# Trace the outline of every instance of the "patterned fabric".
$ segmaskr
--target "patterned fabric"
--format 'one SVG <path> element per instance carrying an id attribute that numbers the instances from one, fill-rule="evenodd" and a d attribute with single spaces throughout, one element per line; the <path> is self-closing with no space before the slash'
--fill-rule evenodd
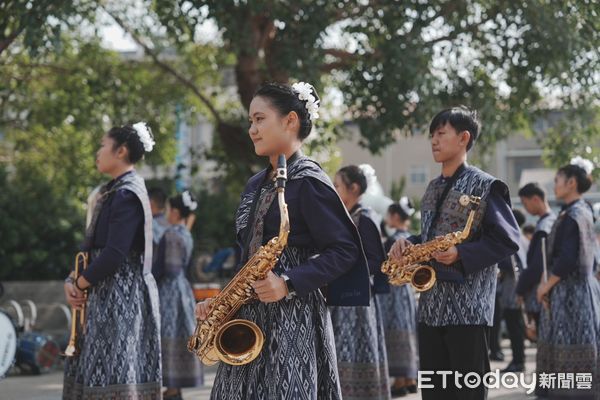
<path id="1" fill-rule="evenodd" d="M 223 363 L 219 365 L 210 398 L 215 400 L 286 399 L 322 399 L 341 400 L 342 396 L 340 389 L 334 340 L 330 314 L 327 308 L 324 297 L 318 290 L 305 296 L 286 299 L 273 303 L 252 302 L 241 307 L 235 317 L 249 320 L 255 322 L 265 335 L 265 343 L 259 356 L 251 363 L 240 366 L 234 366 Z M 284 249 L 277 266 L 272 270 L 279 275 L 295 267 L 317 253 L 316 249 L 289 247 Z M 249 223 L 252 204 L 255 192 L 244 195 L 236 215 L 236 228 L 238 232 L 246 228 Z M 273 200 L 268 194 L 275 191 L 273 182 L 268 182 L 261 191 L 255 213 L 263 216 Z M 288 179 L 299 179 L 302 175 L 296 173 L 305 159 L 301 158 L 288 166 Z M 252 235 L 263 235 L 254 228 Z"/>
<path id="2" fill-rule="evenodd" d="M 96 222 L 104 201 L 118 189 L 126 189 L 136 194 L 144 210 L 144 226 L 145 250 L 143 255 L 131 252 L 120 266 L 115 274 L 89 289 L 86 310 L 86 323 L 83 334 L 78 336 L 81 352 L 78 356 L 66 359 L 63 392 L 63 399 L 161 399 L 161 373 L 160 336 L 160 325 L 158 292 L 156 283 L 151 273 L 152 251 L 152 218 L 145 183 L 134 171 L 118 180 L 110 190 L 105 185 L 101 190 L 101 196 L 96 204 L 91 223 L 86 233 L 86 244 L 91 245 Z M 99 255 L 102 249 L 92 249 L 90 262 Z"/>
<path id="3" fill-rule="evenodd" d="M 381 316 L 376 296 L 369 307 L 330 307 L 336 347 L 338 369 L 343 400 L 357 400 L 390 399 L 388 370 L 384 334 Z"/>
<path id="4" fill-rule="evenodd" d="M 416 380 L 419 363 L 416 320 L 416 300 L 413 288 L 409 285 L 391 286 L 391 293 L 377 294 L 378 304 L 380 308 L 383 322 L 389 373 L 392 377 L 402 377 Z M 386 252 L 390 249 L 392 244 L 400 238 L 407 238 L 411 235 L 405 231 L 397 231 L 386 243 Z"/>
<path id="5" fill-rule="evenodd" d="M 580 200 L 558 216 L 549 237 L 548 255 L 554 254 L 555 246 L 561 246 L 554 241 L 564 216 L 566 213 L 577 222 L 579 228 L 580 246 L 579 258 L 573 262 L 577 266 L 567 278 L 560 281 L 550 291 L 550 310 L 542 309 L 543 333 L 542 354 L 538 371 L 560 373 L 591 373 L 592 390 L 586 391 L 570 388 L 550 390 L 550 395 L 581 399 L 600 399 L 600 284 L 592 274 L 593 256 L 596 244 L 593 235 L 593 220 L 591 212 L 584 200 Z"/>
<path id="6" fill-rule="evenodd" d="M 163 381 L 163 385 L 170 388 L 194 387 L 203 385 L 203 372 L 201 364 L 195 355 L 187 350 L 187 340 L 193 333 L 196 323 L 194 311 L 195 307 L 195 301 L 192 289 L 185 276 L 186 268 L 189 264 L 193 248 L 193 242 L 190 232 L 182 225 L 175 225 L 168 228 L 164 234 L 163 239 L 165 247 L 165 268 L 167 272 L 158 283 L 161 317 L 161 338 Z"/>
<path id="7" fill-rule="evenodd" d="M 453 267 L 445 266 L 443 271 L 433 263 L 438 278 L 433 288 L 422 293 L 419 300 L 418 321 L 431 326 L 464 325 L 493 325 L 493 318 L 497 265 L 492 265 L 476 272 L 462 277 L 460 260 Z M 476 238 L 480 233 L 481 224 L 486 207 L 486 200 L 493 183 L 500 181 L 476 168 L 469 165 L 457 179 L 442 205 L 439 218 L 435 227 L 430 227 L 435 211 L 436 201 L 443 191 L 445 184 L 441 178 L 437 178 L 429 184 L 422 201 L 422 212 L 421 228 L 424 241 L 436 236 L 463 229 L 468 218 L 469 208 L 460 205 L 459 200 L 463 194 L 479 196 L 481 201 L 475 216 L 470 239 Z M 448 275 L 445 270 L 454 270 L 453 276 L 461 276 L 459 281 L 445 281 L 444 276 Z"/>
<path id="8" fill-rule="evenodd" d="M 63 400 L 97 399 L 161 399 L 161 361 L 159 332 L 160 328 L 152 317 L 154 313 L 154 301 L 148 288 L 149 282 L 154 283 L 152 276 L 142 274 L 141 256 L 130 255 L 115 274 L 89 290 L 86 312 L 86 324 L 83 334 L 78 336 L 78 345 L 81 350 L 79 356 L 66 359 L 63 393 Z M 95 250 L 92 256 L 97 256 L 100 250 Z"/>

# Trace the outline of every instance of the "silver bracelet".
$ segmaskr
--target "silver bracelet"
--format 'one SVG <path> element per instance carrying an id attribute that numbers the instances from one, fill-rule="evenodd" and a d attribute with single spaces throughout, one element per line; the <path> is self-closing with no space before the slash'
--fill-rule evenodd
<path id="1" fill-rule="evenodd" d="M 70 276 L 69 276 L 63 281 L 66 283 L 74 284 L 75 282 L 75 280 Z"/>

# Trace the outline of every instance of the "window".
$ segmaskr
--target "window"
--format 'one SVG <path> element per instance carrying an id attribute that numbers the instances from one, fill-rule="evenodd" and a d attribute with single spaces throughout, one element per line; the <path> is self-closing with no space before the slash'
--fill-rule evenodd
<path id="1" fill-rule="evenodd" d="M 422 185 L 428 182 L 428 167 L 423 165 L 415 166 L 414 165 L 410 167 L 409 178 L 411 184 L 418 185 Z"/>

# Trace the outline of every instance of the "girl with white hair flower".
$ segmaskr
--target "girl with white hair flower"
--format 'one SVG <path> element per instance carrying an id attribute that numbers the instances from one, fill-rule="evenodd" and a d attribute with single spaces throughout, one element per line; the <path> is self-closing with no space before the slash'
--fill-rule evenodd
<path id="1" fill-rule="evenodd" d="M 99 171 L 112 177 L 111 181 L 100 188 L 83 246 L 90 259 L 88 268 L 77 278 L 73 271 L 65 281 L 64 288 L 67 300 L 72 307 L 79 308 L 85 306 L 86 318 L 83 330 L 78 337 L 78 354 L 66 359 L 63 392 L 63 399 L 71 400 L 89 398 L 127 399 L 131 398 L 160 399 L 161 381 L 159 316 L 157 287 L 151 272 L 152 264 L 152 214 L 144 180 L 135 172 L 135 165 L 155 145 L 150 128 L 144 123 L 111 128 L 102 138 L 100 149 L 96 152 L 96 166 Z"/>

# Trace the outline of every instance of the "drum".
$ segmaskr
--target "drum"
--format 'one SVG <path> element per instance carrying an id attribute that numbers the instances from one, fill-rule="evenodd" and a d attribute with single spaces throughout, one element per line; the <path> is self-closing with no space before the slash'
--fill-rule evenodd
<path id="1" fill-rule="evenodd" d="M 0 310 L 0 379 L 4 377 L 7 374 L 15 359 L 17 344 L 16 330 L 12 320 L 7 314 Z"/>
<path id="2" fill-rule="evenodd" d="M 21 334 L 18 341 L 16 362 L 18 366 L 34 374 L 38 374 L 49 371 L 57 363 L 60 351 L 58 344 L 48 335 L 37 332 L 28 332 Z"/>
<path id="3" fill-rule="evenodd" d="M 194 283 L 193 286 L 193 290 L 194 296 L 196 301 L 201 301 L 205 299 L 215 297 L 219 293 L 221 289 L 219 284 L 213 283 Z"/>

